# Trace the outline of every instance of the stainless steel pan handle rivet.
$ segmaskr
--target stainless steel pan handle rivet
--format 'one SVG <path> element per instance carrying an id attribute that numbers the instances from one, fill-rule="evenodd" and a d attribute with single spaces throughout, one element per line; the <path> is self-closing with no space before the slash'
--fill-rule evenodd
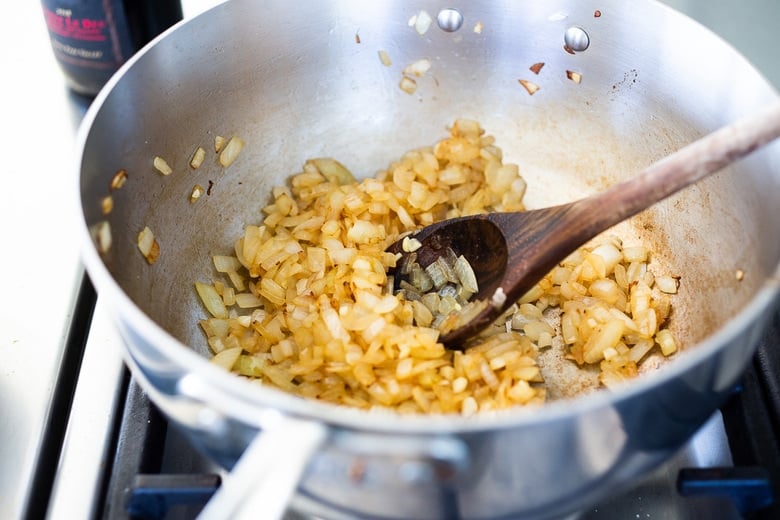
<path id="1" fill-rule="evenodd" d="M 576 52 L 580 52 L 584 51 L 589 47 L 590 41 L 588 33 L 581 27 L 577 26 L 571 26 L 565 31 L 564 38 L 564 42 L 568 48 Z"/>
<path id="2" fill-rule="evenodd" d="M 463 23 L 463 16 L 457 9 L 451 8 L 444 8 L 438 14 L 437 19 L 437 23 L 440 28 L 441 29 L 447 32 L 454 32 L 460 29 Z"/>

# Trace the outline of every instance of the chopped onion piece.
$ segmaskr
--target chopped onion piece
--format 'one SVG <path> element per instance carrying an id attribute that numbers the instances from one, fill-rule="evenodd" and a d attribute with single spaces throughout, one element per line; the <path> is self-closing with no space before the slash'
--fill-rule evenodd
<path id="1" fill-rule="evenodd" d="M 567 70 L 566 72 L 567 78 L 577 84 L 581 83 L 582 78 L 582 74 L 578 72 Z"/>
<path id="2" fill-rule="evenodd" d="M 482 34 L 481 33 L 484 27 L 484 25 L 482 21 L 478 21 L 475 25 L 473 29 L 473 32 L 478 34 Z"/>
<path id="3" fill-rule="evenodd" d="M 538 75 L 545 64 L 544 62 L 537 62 L 530 66 L 529 69 L 531 71 L 535 74 Z"/>
<path id="4" fill-rule="evenodd" d="M 623 255 L 625 262 L 629 263 L 638 262 L 646 262 L 648 258 L 648 251 L 645 247 L 641 246 L 635 246 L 631 247 L 627 247 L 623 248 Z"/>
<path id="5" fill-rule="evenodd" d="M 154 156 L 153 162 L 154 168 L 158 170 L 161 174 L 166 176 L 171 174 L 173 171 L 172 169 L 164 159 L 158 156 Z"/>
<path id="6" fill-rule="evenodd" d="M 228 318 L 228 312 L 221 297 L 213 285 L 197 282 L 195 284 L 196 290 L 201 300 L 208 311 L 216 318 L 224 319 Z"/>
<path id="7" fill-rule="evenodd" d="M 421 10 L 417 15 L 414 24 L 415 29 L 418 34 L 422 36 L 428 31 L 431 25 L 433 20 L 431 16 L 425 10 Z"/>
<path id="8" fill-rule="evenodd" d="M 506 301 L 506 295 L 504 292 L 502 287 L 498 287 L 495 291 L 491 299 L 491 304 L 495 307 L 501 307 Z"/>
<path id="9" fill-rule="evenodd" d="M 403 76 L 398 86 L 405 92 L 409 94 L 413 94 L 416 90 L 417 86 L 415 79 L 410 78 Z"/>
<path id="10" fill-rule="evenodd" d="M 519 79 L 518 81 L 525 89 L 528 93 L 530 95 L 532 95 L 537 92 L 540 88 L 538 85 L 530 81 L 523 79 Z"/>
<path id="11" fill-rule="evenodd" d="M 228 371 L 231 370 L 238 360 L 242 352 L 242 347 L 231 347 L 233 348 L 228 348 L 216 354 L 210 361 Z"/>
<path id="12" fill-rule="evenodd" d="M 217 135 L 216 137 L 215 135 L 214 145 L 214 149 L 216 153 L 219 153 L 223 148 L 226 142 L 225 138 L 219 135 Z"/>
<path id="13" fill-rule="evenodd" d="M 113 209 L 113 198 L 109 195 L 104 197 L 101 201 L 101 209 L 103 214 L 106 215 L 110 214 Z"/>
<path id="14" fill-rule="evenodd" d="M 655 284 L 660 291 L 669 294 L 676 294 L 678 290 L 679 286 L 679 278 L 671 276 L 660 276 L 655 278 Z"/>
<path id="15" fill-rule="evenodd" d="M 308 160 L 307 162 L 314 165 L 321 174 L 329 181 L 340 185 L 344 185 L 356 182 L 356 180 L 352 173 L 342 164 L 338 161 L 332 158 L 316 158 Z"/>
<path id="16" fill-rule="evenodd" d="M 431 68 L 431 64 L 430 60 L 424 58 L 416 61 L 404 68 L 403 73 L 408 76 L 413 75 L 419 77 L 426 73 Z"/>
<path id="17" fill-rule="evenodd" d="M 202 147 L 198 146 L 194 152 L 190 161 L 191 168 L 196 170 L 200 167 L 203 162 L 205 158 L 206 152 Z"/>
<path id="18" fill-rule="evenodd" d="M 201 185 L 197 184 L 195 185 L 194 185 L 190 195 L 190 202 L 193 203 L 197 201 L 203 194 L 205 190 L 204 189 Z"/>
<path id="19" fill-rule="evenodd" d="M 244 146 L 244 141 L 236 136 L 232 136 L 219 155 L 219 162 L 224 167 L 230 166 L 236 159 Z"/>
<path id="20" fill-rule="evenodd" d="M 466 290 L 473 294 L 478 291 L 478 286 L 476 276 L 471 265 L 462 254 L 456 260 L 453 268 L 462 287 Z"/>
<path id="21" fill-rule="evenodd" d="M 616 319 L 608 322 L 598 329 L 595 330 L 590 336 L 583 347 L 584 359 L 586 363 L 596 363 L 603 359 L 605 350 L 609 348 L 615 348 L 620 341 L 624 331 L 624 323 L 620 320 Z"/>
<path id="22" fill-rule="evenodd" d="M 111 180 L 109 187 L 110 191 L 113 191 L 122 187 L 125 183 L 128 177 L 127 173 L 125 169 L 119 169 L 114 175 Z"/>
<path id="23" fill-rule="evenodd" d="M 241 308 L 256 308 L 262 306 L 262 300 L 258 297 L 253 294 L 249 293 L 240 293 L 235 295 L 235 303 Z"/>
<path id="24" fill-rule="evenodd" d="M 413 252 L 417 250 L 422 247 L 422 243 L 417 239 L 409 236 L 405 236 L 402 241 L 402 250 L 405 252 Z"/>
<path id="25" fill-rule="evenodd" d="M 441 265 L 437 262 L 433 262 L 425 268 L 425 272 L 430 278 L 434 286 L 437 290 L 441 289 L 448 281 L 442 269 Z"/>
<path id="26" fill-rule="evenodd" d="M 392 62 L 388 53 L 384 50 L 380 50 L 379 49 L 378 54 L 380 61 L 383 65 L 388 67 L 392 65 Z"/>
<path id="27" fill-rule="evenodd" d="M 669 356 L 677 351 L 677 345 L 673 335 L 668 329 L 662 329 L 656 334 L 655 338 L 656 342 L 660 345 L 662 352 L 664 356 Z"/>
<path id="28" fill-rule="evenodd" d="M 97 226 L 95 233 L 98 250 L 99 252 L 104 254 L 108 252 L 111 246 L 112 242 L 112 237 L 110 225 L 108 221 L 101 221 Z"/>
<path id="29" fill-rule="evenodd" d="M 159 243 L 158 243 L 149 227 L 147 225 L 139 234 L 137 240 L 137 244 L 140 251 L 149 264 L 155 263 L 159 257 L 160 251 Z"/>
<path id="30" fill-rule="evenodd" d="M 232 271 L 238 271 L 242 266 L 238 259 L 234 256 L 220 255 L 214 255 L 212 258 L 216 271 L 222 273 L 228 273 Z"/>

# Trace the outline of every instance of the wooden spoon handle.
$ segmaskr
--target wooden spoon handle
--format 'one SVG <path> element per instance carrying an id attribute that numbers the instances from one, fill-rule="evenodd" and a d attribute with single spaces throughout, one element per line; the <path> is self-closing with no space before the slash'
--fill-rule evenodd
<path id="1" fill-rule="evenodd" d="M 743 118 L 696 141 L 648 167 L 635 177 L 612 187 L 598 195 L 573 203 L 570 211 L 580 218 L 585 218 L 594 235 L 636 214 L 682 189 L 721 169 L 780 136 L 780 102 L 777 102 L 760 113 Z"/>

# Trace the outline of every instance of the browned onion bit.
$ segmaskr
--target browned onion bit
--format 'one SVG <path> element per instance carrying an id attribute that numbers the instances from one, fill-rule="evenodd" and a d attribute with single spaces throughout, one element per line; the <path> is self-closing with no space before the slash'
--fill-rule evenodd
<path id="1" fill-rule="evenodd" d="M 582 75 L 581 73 L 569 70 L 566 70 L 566 74 L 567 78 L 577 84 L 581 83 L 582 79 Z"/>
<path id="2" fill-rule="evenodd" d="M 193 203 L 197 201 L 203 194 L 205 190 L 204 189 L 201 185 L 197 184 L 193 186 L 193 188 L 190 195 L 190 202 Z"/>
<path id="3" fill-rule="evenodd" d="M 602 14 L 600 10 L 595 10 L 594 15 L 595 18 L 597 18 L 601 17 Z"/>
<path id="4" fill-rule="evenodd" d="M 160 254 L 160 245 L 150 228 L 147 225 L 138 235 L 137 241 L 138 249 L 150 265 L 155 263 L 158 259 Z"/>
<path id="5" fill-rule="evenodd" d="M 539 63 L 535 63 L 529 67 L 529 70 L 538 75 L 545 64 L 544 62 L 537 62 Z"/>
<path id="6" fill-rule="evenodd" d="M 530 95 L 532 95 L 537 92 L 540 88 L 538 85 L 528 80 L 523 79 L 519 79 L 518 81 L 525 89 L 528 93 Z"/>
<path id="7" fill-rule="evenodd" d="M 128 177 L 127 173 L 125 169 L 120 169 L 115 173 L 110 182 L 109 188 L 111 192 L 112 191 L 116 190 L 122 187 L 125 183 Z"/>
<path id="8" fill-rule="evenodd" d="M 109 195 L 104 197 L 101 201 L 101 210 L 104 215 L 108 215 L 113 209 L 113 197 Z"/>

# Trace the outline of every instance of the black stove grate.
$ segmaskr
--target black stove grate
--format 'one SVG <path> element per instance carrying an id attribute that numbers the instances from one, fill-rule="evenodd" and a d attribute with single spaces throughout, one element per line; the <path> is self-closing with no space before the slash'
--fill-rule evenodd
<path id="1" fill-rule="evenodd" d="M 728 438 L 733 461 L 736 466 L 761 466 L 767 473 L 773 496 L 780 498 L 780 311 L 773 317 L 758 347 L 753 361 L 745 372 L 738 390 L 721 409 Z M 780 501 L 756 512 L 751 518 L 767 520 L 780 518 Z"/>

